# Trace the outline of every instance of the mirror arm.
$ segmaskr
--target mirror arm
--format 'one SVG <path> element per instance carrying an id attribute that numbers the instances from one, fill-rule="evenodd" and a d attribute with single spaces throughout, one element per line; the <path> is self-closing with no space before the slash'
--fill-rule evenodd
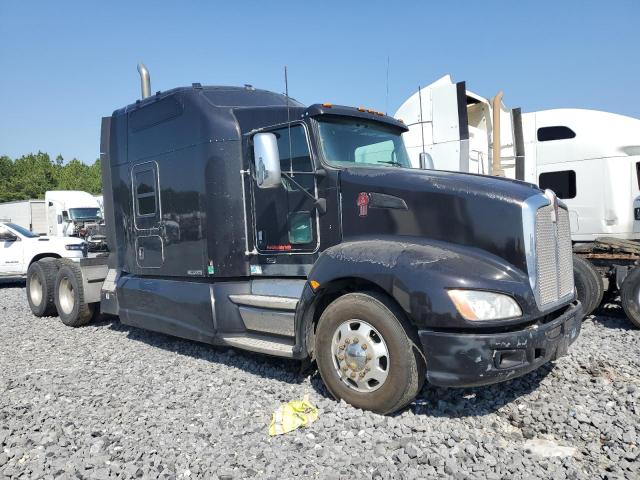
<path id="1" fill-rule="evenodd" d="M 320 214 L 323 215 L 326 213 L 326 199 L 320 199 L 316 197 L 310 193 L 289 175 L 286 173 L 282 172 L 281 175 L 288 179 L 291 183 L 295 186 L 306 196 L 313 201 Z"/>

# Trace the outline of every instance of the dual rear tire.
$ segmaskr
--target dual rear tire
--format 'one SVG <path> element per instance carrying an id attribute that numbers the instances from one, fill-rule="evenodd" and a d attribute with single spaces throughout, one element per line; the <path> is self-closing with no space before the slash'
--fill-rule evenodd
<path id="1" fill-rule="evenodd" d="M 28 302 L 33 314 L 38 317 L 45 317 L 58 315 L 63 323 L 68 326 L 76 327 L 89 324 L 94 312 L 94 305 L 85 303 L 82 276 L 79 268 L 75 263 L 62 261 L 52 258 L 45 258 L 31 264 L 28 270 L 26 285 Z"/>
<path id="2" fill-rule="evenodd" d="M 26 286 L 28 303 L 34 315 L 38 317 L 46 317 L 55 316 L 57 312 L 54 299 L 54 292 L 56 276 L 58 271 L 58 267 L 57 260 L 53 258 L 44 258 L 29 265 L 27 273 Z"/>
<path id="3" fill-rule="evenodd" d="M 621 300 L 622 306 L 629 320 L 638 328 L 640 328 L 640 266 L 637 266 L 629 272 L 621 286 Z"/>
<path id="4" fill-rule="evenodd" d="M 574 254 L 573 257 L 575 286 L 577 291 L 577 296 L 583 307 L 585 317 L 593 313 L 600 305 L 603 299 L 604 293 L 604 284 L 601 276 L 591 262 L 588 261 L 579 256 Z"/>

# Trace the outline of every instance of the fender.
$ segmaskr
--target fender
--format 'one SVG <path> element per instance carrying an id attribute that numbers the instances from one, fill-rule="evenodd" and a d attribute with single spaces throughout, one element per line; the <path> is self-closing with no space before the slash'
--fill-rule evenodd
<path id="1" fill-rule="evenodd" d="M 303 348 L 311 328 L 310 324 L 315 316 L 315 309 L 323 295 L 332 290 L 332 286 L 344 279 L 351 284 L 360 281 L 385 292 L 404 310 L 410 323 L 418 329 L 464 329 L 496 326 L 496 322 L 470 322 L 459 316 L 446 291 L 453 288 L 479 289 L 506 293 L 515 298 L 524 312 L 531 313 L 516 319 L 499 321 L 500 327 L 530 321 L 538 312 L 526 273 L 509 264 L 505 260 L 481 250 L 417 237 L 395 237 L 364 238 L 339 244 L 325 250 L 320 256 L 308 276 L 309 281 L 303 291 L 296 315 L 296 325 Z M 315 291 L 309 286 L 311 281 L 320 283 Z"/>

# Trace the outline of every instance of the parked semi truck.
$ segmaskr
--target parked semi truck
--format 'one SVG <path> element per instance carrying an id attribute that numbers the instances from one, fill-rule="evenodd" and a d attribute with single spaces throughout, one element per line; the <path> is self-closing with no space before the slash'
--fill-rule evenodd
<path id="1" fill-rule="evenodd" d="M 11 222 L 22 227 L 27 229 L 37 235 L 47 235 L 47 214 L 45 200 L 22 200 L 16 201 L 0 203 L 0 221 Z"/>
<path id="2" fill-rule="evenodd" d="M 424 167 L 504 176 L 538 184 L 540 188 L 553 190 L 568 207 L 575 254 L 575 276 L 579 297 L 588 315 L 599 306 L 606 291 L 614 295 L 620 292 L 623 308 L 632 322 L 640 328 L 640 311 L 637 306 L 640 295 L 640 181 L 640 120 L 610 113 L 580 109 L 557 109 L 526 113 L 505 107 L 500 97 L 490 100 L 467 90 L 465 82 L 453 82 L 449 76 L 445 76 L 408 98 L 395 114 L 407 122 L 410 130 L 403 136 L 413 165 L 418 167 L 422 156 Z"/>
<path id="3" fill-rule="evenodd" d="M 143 98 L 114 112 L 102 121 L 101 156 L 108 244 L 115 245 L 107 257 L 58 262 L 50 305 L 67 326 L 87 324 L 95 311 L 119 316 L 121 323 L 208 343 L 301 360 L 314 359 L 330 393 L 358 407 L 388 414 L 410 403 L 426 380 L 437 386 L 466 386 L 490 384 L 523 375 L 563 355 L 579 334 L 583 309 L 575 297 L 568 210 L 551 192 L 517 181 L 474 175 L 412 169 L 401 135 L 408 130 L 402 122 L 373 110 L 327 104 L 306 106 L 286 96 L 250 87 L 205 87 L 198 84 L 149 95 L 148 72 L 141 66 Z M 31 267 L 27 281 L 49 284 Z"/>
<path id="4" fill-rule="evenodd" d="M 59 191 L 46 191 L 45 196 L 45 203 L 47 207 L 47 218 L 49 235 L 56 236 L 76 237 L 84 239 L 88 244 L 91 251 L 102 251 L 107 249 L 101 205 L 97 197 L 85 191 L 57 190 Z"/>

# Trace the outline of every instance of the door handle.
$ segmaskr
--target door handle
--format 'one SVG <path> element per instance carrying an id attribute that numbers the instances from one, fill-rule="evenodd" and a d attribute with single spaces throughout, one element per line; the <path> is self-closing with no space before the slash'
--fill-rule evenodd
<path id="1" fill-rule="evenodd" d="M 144 260 L 144 247 L 139 247 L 138 250 L 138 257 L 140 260 Z"/>

